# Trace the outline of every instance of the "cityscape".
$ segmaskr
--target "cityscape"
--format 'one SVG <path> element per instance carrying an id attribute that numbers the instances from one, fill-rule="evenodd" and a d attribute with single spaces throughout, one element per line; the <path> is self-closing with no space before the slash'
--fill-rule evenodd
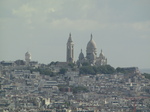
<path id="1" fill-rule="evenodd" d="M 150 0 L 0 0 L 0 112 L 150 112 L 150 30 Z"/>
<path id="2" fill-rule="evenodd" d="M 91 40 L 87 43 L 86 52 L 86 58 L 81 50 L 78 61 L 75 61 L 74 56 L 74 43 L 70 32 L 66 47 L 66 62 L 52 62 L 48 64 L 41 64 L 31 59 L 31 53 L 27 52 L 25 54 L 25 60 L 8 61 L 0 61 L 0 111 L 3 112 L 150 112 L 150 81 L 149 74 L 143 74 L 139 71 L 138 67 L 115 68 L 107 64 L 107 59 L 104 55 L 102 51 L 98 57 L 97 56 L 96 44 L 91 33 Z"/>

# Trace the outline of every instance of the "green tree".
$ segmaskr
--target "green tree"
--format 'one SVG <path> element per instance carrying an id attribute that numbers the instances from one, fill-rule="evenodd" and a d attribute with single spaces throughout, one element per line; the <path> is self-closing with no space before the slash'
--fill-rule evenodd
<path id="1" fill-rule="evenodd" d="M 92 66 L 82 66 L 81 68 L 80 66 L 79 72 L 80 70 L 80 74 L 93 74 L 94 76 L 95 73 L 94 68 L 93 70 Z"/>
<path id="2" fill-rule="evenodd" d="M 115 68 L 111 67 L 113 66 L 107 65 L 104 65 L 100 66 L 96 67 L 98 66 L 84 66 L 80 67 L 79 72 L 80 70 L 80 74 L 90 74 L 94 75 L 98 73 L 101 74 L 101 73 L 104 74 L 114 74 L 116 72 Z"/>
<path id="3" fill-rule="evenodd" d="M 69 70 L 65 68 L 61 68 L 59 71 L 59 74 L 64 74 Z"/>
<path id="4" fill-rule="evenodd" d="M 41 67 L 34 69 L 30 69 L 31 73 L 35 71 L 35 72 L 39 72 L 40 74 L 52 76 L 57 75 L 50 70 L 52 69 L 46 68 L 39 68 Z"/>
<path id="5" fill-rule="evenodd" d="M 118 73 L 126 73 L 125 69 L 118 67 L 116 69 L 117 74 Z"/>
<path id="6" fill-rule="evenodd" d="M 110 74 L 112 74 L 116 72 L 115 68 L 113 68 L 113 67 L 109 65 L 105 65 L 106 69 L 107 69 L 107 73 Z"/>
<path id="7" fill-rule="evenodd" d="M 85 62 L 81 65 L 84 66 L 90 66 L 90 63 L 86 62 Z"/>
<path id="8" fill-rule="evenodd" d="M 146 77 L 144 78 L 150 79 L 150 74 L 146 73 L 141 74 Z"/>
<path id="9" fill-rule="evenodd" d="M 75 66 L 75 64 L 74 63 L 70 63 L 67 65 L 71 67 L 69 68 L 74 68 Z"/>
<path id="10" fill-rule="evenodd" d="M 85 86 L 81 86 L 75 87 L 73 86 L 71 87 L 74 94 L 76 93 L 83 92 L 88 92 L 89 91 Z"/>

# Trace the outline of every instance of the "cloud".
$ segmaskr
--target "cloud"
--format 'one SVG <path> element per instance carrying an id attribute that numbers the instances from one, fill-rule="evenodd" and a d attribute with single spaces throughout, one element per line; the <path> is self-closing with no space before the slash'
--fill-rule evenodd
<path id="1" fill-rule="evenodd" d="M 141 31 L 149 31 L 150 33 L 150 21 L 145 21 L 143 22 L 137 22 L 130 25 L 136 30 Z"/>
<path id="2" fill-rule="evenodd" d="M 49 8 L 45 10 L 45 13 L 50 13 L 55 12 L 55 9 L 53 8 Z"/>
<path id="3" fill-rule="evenodd" d="M 27 4 L 22 5 L 17 11 L 17 9 L 13 9 L 12 12 L 13 14 L 18 16 L 27 17 L 27 18 L 32 17 L 33 14 L 37 12 L 37 10 L 36 9 L 32 7 Z"/>
<path id="4" fill-rule="evenodd" d="M 65 29 L 63 28 L 68 29 L 73 29 L 82 30 L 80 31 L 84 30 L 88 30 L 95 29 L 97 26 L 98 25 L 97 21 L 87 20 L 89 19 L 85 20 L 86 19 L 82 20 L 82 19 L 77 20 L 73 20 L 66 18 L 62 18 L 64 19 L 59 19 L 53 20 L 50 24 L 50 26 L 58 29 Z"/>
<path id="5" fill-rule="evenodd" d="M 9 5 L 11 6 L 9 10 L 11 9 L 12 11 L 13 16 L 15 16 L 16 21 L 19 20 L 25 26 L 30 29 L 34 29 L 34 28 L 43 26 L 53 29 L 66 29 L 79 30 L 83 31 L 89 30 L 93 31 L 94 30 L 102 30 L 100 29 L 112 30 L 124 28 L 128 29 L 128 28 L 139 31 L 149 31 L 150 29 L 150 22 L 149 20 L 145 21 L 141 19 L 141 21 L 129 21 L 127 20 L 135 18 L 131 16 L 133 12 L 131 5 L 132 6 L 134 2 L 132 2 L 130 6 L 127 2 L 122 2 L 124 3 L 123 7 L 119 6 L 123 3 L 121 2 L 117 3 L 120 4 L 118 5 L 116 4 L 117 2 L 116 1 L 112 2 L 95 0 L 96 1 L 86 0 L 63 0 L 59 1 L 53 0 L 43 0 L 45 1 L 38 0 L 34 1 L 28 0 L 24 2 L 20 2 L 20 0 L 16 1 L 15 7 L 12 6 L 14 5 Z M 140 5 L 141 4 L 135 4 L 134 10 L 137 9 L 136 11 L 137 13 L 139 9 L 136 7 Z M 128 14 L 129 13 L 131 17 L 129 19 Z M 131 9 L 131 15 L 130 13 L 130 12 L 127 12 Z M 143 5 L 145 5 L 145 2 L 142 2 Z M 120 10 L 117 9 L 120 8 Z M 18 3 L 19 5 L 16 4 Z"/>

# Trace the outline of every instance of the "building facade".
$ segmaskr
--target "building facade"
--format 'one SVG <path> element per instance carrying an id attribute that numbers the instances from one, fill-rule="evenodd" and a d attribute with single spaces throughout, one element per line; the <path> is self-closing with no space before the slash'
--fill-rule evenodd
<path id="1" fill-rule="evenodd" d="M 69 63 L 74 63 L 74 44 L 71 37 L 71 33 L 70 32 L 69 37 L 67 44 L 67 57 L 66 61 Z"/>
<path id="2" fill-rule="evenodd" d="M 91 38 L 87 45 L 86 50 L 86 54 L 85 58 L 84 55 L 81 49 L 81 54 L 80 52 L 79 57 L 77 63 L 79 66 L 86 62 L 90 64 L 91 65 L 97 65 L 95 66 L 106 65 L 107 63 L 107 59 L 104 55 L 101 49 L 101 53 L 100 53 L 98 57 L 97 55 L 97 50 L 95 40 L 94 42 L 93 37 L 91 33 Z"/>
<path id="3" fill-rule="evenodd" d="M 77 61 L 77 65 L 79 65 L 79 66 L 86 62 L 90 64 L 91 65 L 97 65 L 95 66 L 106 65 L 107 63 L 107 59 L 104 55 L 102 51 L 102 49 L 99 55 L 98 57 L 97 54 L 97 50 L 95 40 L 94 42 L 93 37 L 91 33 L 91 38 L 87 45 L 86 50 L 86 55 L 85 57 L 83 53 L 81 49 L 81 53 L 80 53 Z M 67 44 L 67 57 L 66 62 L 70 63 L 74 63 L 75 59 L 74 61 L 74 44 L 72 40 L 71 34 L 70 32 L 69 37 Z"/>
<path id="4" fill-rule="evenodd" d="M 29 64 L 31 60 L 31 54 L 28 52 L 26 52 L 25 55 L 25 59 L 26 65 L 30 65 Z"/>

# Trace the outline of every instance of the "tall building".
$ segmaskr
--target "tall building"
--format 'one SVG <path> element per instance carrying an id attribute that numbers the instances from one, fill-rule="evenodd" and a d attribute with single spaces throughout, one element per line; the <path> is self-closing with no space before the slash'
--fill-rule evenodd
<path id="1" fill-rule="evenodd" d="M 79 58 L 77 62 L 78 65 L 82 65 L 83 63 L 88 62 L 89 64 L 98 66 L 102 65 L 106 65 L 107 63 L 107 59 L 104 55 L 102 51 L 102 49 L 100 54 L 97 58 L 97 52 L 96 43 L 94 42 L 92 34 L 91 33 L 91 38 L 87 45 L 86 50 L 86 57 L 84 57 L 84 54 L 83 54 L 81 49 L 81 53 L 79 54 Z"/>
<path id="2" fill-rule="evenodd" d="M 74 44 L 71 37 L 71 33 L 70 32 L 69 37 L 67 44 L 67 57 L 66 61 L 70 63 L 74 63 Z"/>
<path id="3" fill-rule="evenodd" d="M 31 60 L 31 54 L 28 52 L 26 52 L 25 55 L 25 61 L 27 65 L 28 65 Z"/>

